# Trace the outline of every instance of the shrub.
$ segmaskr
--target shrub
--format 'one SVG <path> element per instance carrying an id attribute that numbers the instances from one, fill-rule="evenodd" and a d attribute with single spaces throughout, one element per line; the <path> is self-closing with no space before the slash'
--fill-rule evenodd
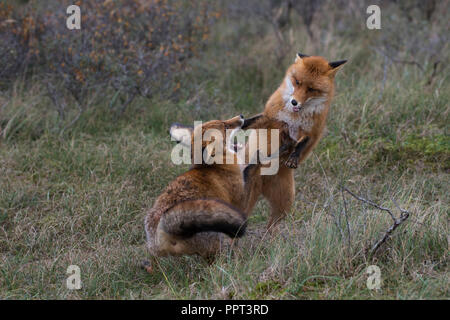
<path id="1" fill-rule="evenodd" d="M 117 105 L 120 114 L 137 95 L 149 98 L 157 94 L 173 94 L 180 86 L 176 76 L 186 71 L 188 59 L 196 54 L 207 39 L 210 27 L 218 15 L 207 0 L 194 3 L 165 0 L 126 0 L 106 1 L 94 0 L 77 2 L 81 9 L 81 30 L 68 30 L 66 25 L 68 1 L 49 1 L 37 11 L 31 3 L 20 11 L 10 5 L 1 5 L 0 16 L 3 22 L 0 29 L 0 39 L 7 45 L 2 48 L 2 63 L 7 66 L 0 74 L 0 84 L 7 85 L 26 70 L 34 70 L 36 74 L 44 80 L 49 95 L 61 118 L 65 119 L 67 112 L 75 106 L 78 110 L 78 116 L 95 101 L 97 96 L 108 90 L 112 90 L 111 108 Z"/>

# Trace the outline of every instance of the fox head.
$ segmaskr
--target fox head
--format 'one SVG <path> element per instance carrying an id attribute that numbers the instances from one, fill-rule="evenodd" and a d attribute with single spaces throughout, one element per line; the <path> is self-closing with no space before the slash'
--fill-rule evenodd
<path id="1" fill-rule="evenodd" d="M 347 60 L 336 61 L 334 62 L 329 62 L 322 57 L 316 56 L 309 56 L 298 53 L 293 64 L 288 68 L 283 82 L 280 87 L 285 110 L 292 112 L 297 112 L 303 109 L 312 109 L 330 102 L 334 92 L 334 77 L 337 72 Z"/>
<path id="2" fill-rule="evenodd" d="M 181 125 L 176 123 L 171 125 L 170 130 L 170 134 L 173 139 L 179 143 L 190 148 L 191 152 L 191 163 L 196 164 L 211 164 L 215 162 L 210 160 L 218 160 L 223 159 L 221 163 L 225 163 L 225 157 L 228 152 L 235 153 L 236 146 L 232 142 L 235 133 L 241 128 L 244 123 L 244 117 L 240 115 L 224 121 L 218 120 L 213 120 L 194 127 Z"/>

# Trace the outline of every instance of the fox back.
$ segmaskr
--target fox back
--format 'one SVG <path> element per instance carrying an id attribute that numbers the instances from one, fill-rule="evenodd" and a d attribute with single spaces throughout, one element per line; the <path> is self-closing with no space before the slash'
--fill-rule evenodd
<path id="1" fill-rule="evenodd" d="M 145 229 L 147 237 L 147 247 L 153 256 L 192 254 L 199 254 L 206 257 L 214 253 L 221 248 L 222 241 L 229 242 L 234 238 L 243 236 L 245 232 L 249 198 L 246 194 L 246 188 L 241 167 L 237 163 L 227 164 L 208 163 L 210 157 L 223 157 L 224 163 L 229 153 L 236 155 L 231 149 L 233 133 L 243 125 L 244 121 L 242 115 L 225 121 L 213 120 L 205 123 L 201 126 L 191 127 L 174 124 L 170 130 L 171 137 L 181 144 L 190 145 L 192 161 L 195 157 L 193 150 L 198 142 L 200 151 L 201 163 L 191 165 L 190 170 L 179 176 L 169 184 L 156 200 L 153 206 L 147 213 L 145 220 Z M 216 134 L 211 137 L 205 137 L 209 131 Z M 232 131 L 230 135 L 225 134 L 228 129 Z M 203 154 L 208 158 L 203 160 Z"/>

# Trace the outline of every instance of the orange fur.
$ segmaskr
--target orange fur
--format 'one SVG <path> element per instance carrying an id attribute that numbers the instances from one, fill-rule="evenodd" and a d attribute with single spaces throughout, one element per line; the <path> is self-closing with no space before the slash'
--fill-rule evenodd
<path id="1" fill-rule="evenodd" d="M 226 157 L 230 155 L 236 159 L 236 155 L 224 143 L 224 164 L 197 164 L 192 166 L 190 170 L 174 179 L 156 200 L 152 208 L 148 211 L 145 221 L 145 228 L 147 236 L 147 246 L 152 256 L 195 254 L 208 258 L 220 250 L 223 245 L 229 245 L 234 237 L 242 236 L 248 215 L 261 191 L 261 180 L 256 166 L 250 174 L 250 178 L 244 181 L 243 174 L 244 167 L 237 164 L 225 164 Z M 187 127 L 180 127 L 175 129 L 187 130 L 190 135 L 189 140 L 193 148 L 195 134 L 203 133 L 208 129 L 216 129 L 222 133 L 222 137 L 226 137 L 226 129 L 233 129 L 240 128 L 244 121 L 242 116 L 225 121 L 214 120 L 203 124 L 201 132 L 199 127 L 191 129 Z M 211 142 L 203 141 L 201 146 L 203 151 Z M 146 270 L 152 270 L 152 264 L 146 264 Z M 176 130 L 171 129 L 172 136 L 176 135 Z M 224 233 L 230 236 L 224 238 Z"/>
<path id="2" fill-rule="evenodd" d="M 289 139 L 293 141 L 291 152 L 287 159 L 281 157 L 286 166 L 281 166 L 277 176 L 263 176 L 263 194 L 270 203 L 272 210 L 268 224 L 269 228 L 281 220 L 290 209 L 294 200 L 295 193 L 293 169 L 308 156 L 320 140 L 324 131 L 331 102 L 334 95 L 334 78 L 336 73 L 346 61 L 341 61 L 330 63 L 322 57 L 314 56 L 309 57 L 299 54 L 292 65 L 287 70 L 285 76 L 279 87 L 270 97 L 262 114 L 258 115 L 255 119 L 247 128 L 281 129 L 280 145 L 287 144 Z"/>

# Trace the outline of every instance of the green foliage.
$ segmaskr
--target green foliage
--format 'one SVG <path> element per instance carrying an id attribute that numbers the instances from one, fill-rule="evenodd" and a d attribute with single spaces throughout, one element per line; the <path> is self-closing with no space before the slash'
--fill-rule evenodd
<path id="1" fill-rule="evenodd" d="M 413 134 L 400 139 L 396 144 L 388 139 L 381 138 L 372 140 L 365 140 L 363 145 L 366 150 L 370 150 L 374 153 L 373 164 L 374 166 L 381 161 L 386 160 L 400 164 L 404 169 L 418 161 L 433 169 L 439 168 L 442 170 L 448 170 L 450 161 L 450 136 L 441 134 L 423 137 Z"/>

